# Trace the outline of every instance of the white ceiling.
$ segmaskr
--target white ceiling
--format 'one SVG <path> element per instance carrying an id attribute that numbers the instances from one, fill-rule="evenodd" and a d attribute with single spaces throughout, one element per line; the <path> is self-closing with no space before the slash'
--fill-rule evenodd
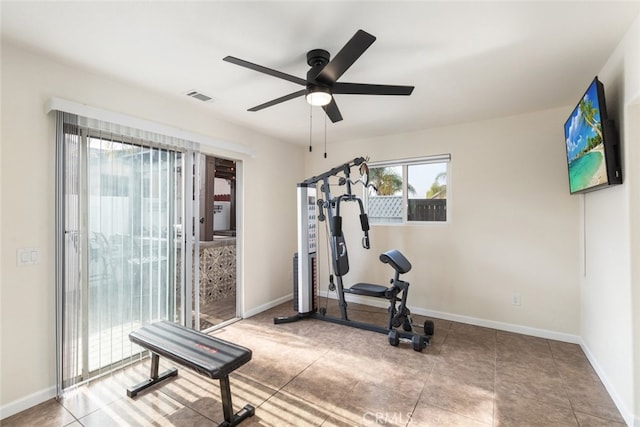
<path id="1" fill-rule="evenodd" d="M 1 2 L 2 39 L 42 52 L 57 59 L 106 74 L 112 78 L 179 98 L 192 88 L 215 98 L 213 104 L 190 100 L 213 114 L 292 143 L 308 144 L 310 108 L 301 97 L 258 112 L 246 112 L 249 108 L 300 89 L 298 85 L 221 61 L 226 54 L 304 78 L 307 72 L 306 51 L 320 47 L 335 55 L 359 28 L 371 33 L 378 39 L 338 81 L 416 86 L 410 97 L 337 95 L 336 100 L 345 120 L 334 124 L 327 120 L 327 136 L 332 142 L 343 141 L 522 113 L 574 104 L 613 51 L 640 10 L 640 2 L 578 1 L 531 2 L 515 1 L 486 2 L 482 1 L 366 1 L 344 2 L 314 1 L 284 2 L 201 1 L 197 2 Z M 314 128 L 324 128 L 324 112 L 316 107 L 313 111 Z"/>

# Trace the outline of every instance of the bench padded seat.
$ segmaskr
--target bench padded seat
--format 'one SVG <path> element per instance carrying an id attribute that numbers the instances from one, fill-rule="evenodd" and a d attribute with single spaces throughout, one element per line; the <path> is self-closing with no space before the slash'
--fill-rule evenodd
<path id="1" fill-rule="evenodd" d="M 160 321 L 143 327 L 129 334 L 130 341 L 143 347 L 151 352 L 151 366 L 149 379 L 128 389 L 126 394 L 133 399 L 140 392 L 169 378 L 177 375 L 177 368 L 172 368 L 159 375 L 159 360 L 161 356 L 180 364 L 210 378 L 219 380 L 223 410 L 224 420 L 218 427 L 233 427 L 255 414 L 255 408 L 251 405 L 247 404 L 238 412 L 234 414 L 229 379 L 229 374 L 236 369 L 251 360 L 252 354 L 250 349 L 219 339 L 168 321 Z"/>
<path id="2" fill-rule="evenodd" d="M 345 293 L 346 292 L 353 294 L 366 296 L 386 298 L 386 294 L 388 290 L 388 288 L 384 286 L 372 284 L 364 283 L 353 284 L 349 289 L 345 289 Z"/>
<path id="3" fill-rule="evenodd" d="M 131 341 L 161 356 L 194 370 L 199 373 L 214 379 L 223 378 L 236 369 L 251 360 L 252 354 L 250 349 L 207 335 L 167 321 L 161 321 L 143 327 L 130 333 L 129 337 Z"/>

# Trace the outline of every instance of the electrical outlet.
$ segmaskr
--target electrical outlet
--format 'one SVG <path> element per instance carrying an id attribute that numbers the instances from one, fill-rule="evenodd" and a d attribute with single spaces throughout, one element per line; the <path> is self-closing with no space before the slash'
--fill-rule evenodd
<path id="1" fill-rule="evenodd" d="M 513 293 L 511 299 L 511 304 L 514 306 L 521 306 L 521 295 L 518 293 Z"/>

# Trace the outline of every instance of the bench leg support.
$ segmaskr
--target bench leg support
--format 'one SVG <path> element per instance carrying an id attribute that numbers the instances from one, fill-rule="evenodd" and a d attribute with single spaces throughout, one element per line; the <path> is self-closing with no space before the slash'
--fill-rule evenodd
<path id="1" fill-rule="evenodd" d="M 219 427 L 230 427 L 235 426 L 242 422 L 245 419 L 254 415 L 255 413 L 255 408 L 251 405 L 247 404 L 236 414 L 233 413 L 233 409 L 231 393 L 230 389 L 229 376 L 227 375 L 219 379 L 223 409 L 224 422 L 219 425 Z"/>
<path id="2" fill-rule="evenodd" d="M 150 378 L 145 381 L 127 389 L 127 393 L 128 397 L 133 398 L 140 392 L 166 379 L 177 375 L 178 371 L 176 368 L 172 368 L 158 375 L 159 367 L 159 355 L 151 352 L 152 356 L 150 374 Z"/>

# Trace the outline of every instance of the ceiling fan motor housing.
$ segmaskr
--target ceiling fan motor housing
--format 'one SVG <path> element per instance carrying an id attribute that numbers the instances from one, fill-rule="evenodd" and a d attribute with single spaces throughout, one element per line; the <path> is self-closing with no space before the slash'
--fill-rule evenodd
<path id="1" fill-rule="evenodd" d="M 328 51 L 321 49 L 310 50 L 307 54 L 307 62 L 309 66 L 316 67 L 320 66 L 323 67 L 328 63 L 330 59 L 330 55 Z"/>
<path id="2" fill-rule="evenodd" d="M 317 81 L 316 78 L 319 72 L 328 64 L 330 59 L 330 55 L 328 51 L 321 49 L 310 50 L 307 54 L 307 62 L 311 67 L 307 73 L 307 92 L 318 86 L 329 88 L 330 86 L 325 83 Z"/>

